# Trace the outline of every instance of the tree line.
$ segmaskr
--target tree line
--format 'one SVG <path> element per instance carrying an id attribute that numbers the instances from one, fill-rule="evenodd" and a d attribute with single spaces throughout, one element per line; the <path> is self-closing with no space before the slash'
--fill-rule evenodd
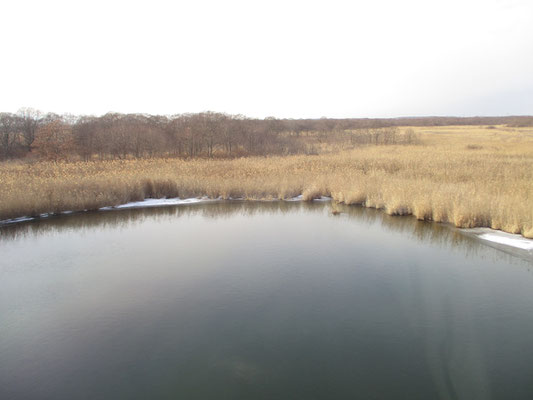
<path id="1" fill-rule="evenodd" d="M 386 119 L 278 119 L 271 117 L 263 119 L 254 119 L 243 116 L 212 112 L 167 116 L 111 113 L 101 116 L 81 116 L 45 114 L 31 108 L 25 108 L 16 113 L 0 113 L 0 159 L 8 159 L 30 157 L 41 157 L 47 159 L 78 157 L 83 160 L 140 158 L 149 157 L 236 157 L 252 155 L 278 155 L 316 152 L 316 147 L 323 143 L 348 143 L 354 146 L 368 144 L 411 144 L 417 139 L 411 129 L 401 133 L 397 126 L 480 125 L 508 124 L 514 126 L 533 126 L 533 117 L 474 117 L 470 118 L 448 117 L 398 118 Z"/>

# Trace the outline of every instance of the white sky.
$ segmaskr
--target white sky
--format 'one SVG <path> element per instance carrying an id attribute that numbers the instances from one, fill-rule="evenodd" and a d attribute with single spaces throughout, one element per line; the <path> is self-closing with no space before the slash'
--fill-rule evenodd
<path id="1" fill-rule="evenodd" d="M 427 115 L 502 115 L 533 114 L 533 0 L 470 0 L 260 1 L 42 1 L 6 0 L 1 4 L 0 43 L 0 111 L 14 111 L 23 106 L 61 113 L 102 114 L 109 111 L 169 114 L 210 110 L 259 117 L 385 117 Z"/>

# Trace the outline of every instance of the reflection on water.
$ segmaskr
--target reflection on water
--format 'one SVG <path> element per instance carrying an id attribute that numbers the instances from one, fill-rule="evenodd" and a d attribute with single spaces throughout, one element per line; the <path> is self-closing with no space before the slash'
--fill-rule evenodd
<path id="1" fill-rule="evenodd" d="M 529 345 L 533 332 L 533 279 L 530 262 L 486 246 L 448 226 L 421 222 L 409 217 L 391 217 L 377 210 L 335 205 L 341 214 L 332 216 L 330 203 L 252 202 L 219 202 L 184 206 L 77 214 L 0 228 L 0 399 L 91 399 L 95 398 L 308 399 L 354 398 L 383 399 L 533 399 L 533 346 Z"/>
<path id="2" fill-rule="evenodd" d="M 206 218 L 220 219 L 229 218 L 234 215 L 254 216 L 258 214 L 285 213 L 300 211 L 319 213 L 324 213 L 324 209 L 330 211 L 332 207 L 331 203 L 317 202 L 310 203 L 306 202 L 255 201 L 218 201 L 182 206 L 129 209 L 98 212 L 87 212 L 70 215 L 64 215 L 0 227 L 0 240 L 14 240 L 26 237 L 30 235 L 40 235 L 67 230 L 81 230 L 107 228 L 118 228 L 125 229 L 136 224 L 141 224 L 146 221 L 160 221 L 172 218 L 199 216 Z M 456 248 L 460 247 L 469 255 L 480 257 L 502 257 L 502 253 L 488 250 L 485 246 L 481 245 L 478 239 L 472 235 L 466 235 L 459 230 L 445 224 L 418 221 L 413 217 L 390 216 L 379 210 L 355 206 L 348 206 L 340 204 L 335 204 L 334 209 L 340 211 L 342 215 L 331 215 L 332 218 L 346 218 L 355 219 L 358 224 L 380 224 L 385 230 L 397 232 L 404 234 L 415 240 Z M 506 261 L 513 263 L 515 257 L 507 257 Z"/>

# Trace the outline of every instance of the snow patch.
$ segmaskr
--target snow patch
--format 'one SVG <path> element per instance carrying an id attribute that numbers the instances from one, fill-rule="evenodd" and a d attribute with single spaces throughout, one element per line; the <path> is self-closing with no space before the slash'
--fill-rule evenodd
<path id="1" fill-rule="evenodd" d="M 0 221 L 0 225 L 5 225 L 9 224 L 22 222 L 34 220 L 35 219 L 34 217 L 30 217 L 24 216 L 25 217 L 21 217 L 10 219 Z"/>
<path id="2" fill-rule="evenodd" d="M 185 199 L 175 198 L 146 199 L 142 201 L 132 202 L 127 203 L 114 206 L 107 206 L 98 209 L 101 211 L 105 211 L 121 209 L 144 208 L 167 206 L 190 204 L 205 202 L 220 201 L 224 198 L 210 199 L 206 196 L 199 198 L 189 198 Z M 0 225 L 4 225 L 47 218 L 58 214 L 50 213 L 44 213 L 36 217 L 31 217 L 27 216 L 4 220 L 0 220 Z M 284 199 L 284 201 L 293 202 L 303 201 L 303 195 L 299 195 L 288 199 Z M 331 197 L 326 196 L 322 196 L 319 198 L 313 199 L 313 201 L 332 201 Z M 58 213 L 64 215 L 76 213 L 75 212 L 66 210 Z M 245 199 L 241 197 L 237 198 L 229 198 L 228 200 L 240 201 Z M 83 212 L 88 212 L 86 208 Z"/>
<path id="3" fill-rule="evenodd" d="M 186 204 L 191 204 L 208 201 L 209 200 L 206 196 L 202 198 L 192 198 L 186 199 L 174 198 L 166 199 L 168 198 L 154 199 L 146 199 L 142 201 L 132 202 L 115 206 L 103 207 L 99 209 L 104 211 L 109 210 L 119 209 L 140 208 L 144 208 L 166 206 Z"/>
<path id="4" fill-rule="evenodd" d="M 533 240 L 525 238 L 519 235 L 512 234 L 501 232 L 495 232 L 493 233 L 484 233 L 477 236 L 481 239 L 504 245 L 522 249 L 524 250 L 533 251 Z"/>
<path id="5" fill-rule="evenodd" d="M 295 201 L 302 201 L 303 197 L 302 195 L 299 195 L 292 198 L 286 199 L 284 201 L 292 202 Z"/>

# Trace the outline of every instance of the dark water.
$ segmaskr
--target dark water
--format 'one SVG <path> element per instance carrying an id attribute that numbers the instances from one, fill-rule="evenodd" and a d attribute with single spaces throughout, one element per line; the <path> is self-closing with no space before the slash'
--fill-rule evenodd
<path id="1" fill-rule="evenodd" d="M 268 203 L 216 203 L 160 209 L 120 211 L 78 215 L 0 228 L 0 399 L 476 399 L 533 399 L 533 276 L 530 262 L 489 247 L 446 226 L 418 222 L 411 218 L 390 217 L 372 210 L 346 207 L 342 215 L 332 216 L 330 204 Z"/>

